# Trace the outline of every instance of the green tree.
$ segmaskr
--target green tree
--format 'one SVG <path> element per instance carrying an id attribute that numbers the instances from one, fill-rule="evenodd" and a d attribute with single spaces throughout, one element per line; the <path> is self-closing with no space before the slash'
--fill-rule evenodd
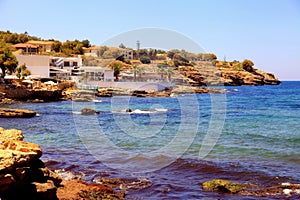
<path id="1" fill-rule="evenodd" d="M 86 39 L 85 40 L 81 40 L 83 41 L 81 42 L 83 46 L 84 47 L 88 48 L 91 47 L 90 41 Z"/>
<path id="2" fill-rule="evenodd" d="M 254 64 L 251 60 L 245 59 L 242 63 L 242 67 L 245 71 L 252 72 L 255 70 L 253 68 Z"/>
<path id="3" fill-rule="evenodd" d="M 62 43 L 59 41 L 54 41 L 54 43 L 52 45 L 52 49 L 56 52 L 60 52 L 61 51 Z"/>
<path id="4" fill-rule="evenodd" d="M 115 75 L 117 82 L 119 79 L 119 75 L 122 68 L 122 65 L 119 63 L 115 62 L 111 64 L 110 67 L 114 72 L 114 77 Z"/>
<path id="5" fill-rule="evenodd" d="M 106 50 L 107 51 L 109 48 L 106 46 L 102 46 L 99 48 L 98 55 L 100 57 L 102 57 Z"/>
<path id="6" fill-rule="evenodd" d="M 134 76 L 134 82 L 136 82 L 137 78 L 136 80 L 136 76 L 138 71 L 138 66 L 136 65 L 135 64 L 132 68 Z"/>
<path id="7" fill-rule="evenodd" d="M 166 71 L 167 77 L 169 82 L 171 82 L 171 78 L 174 73 L 173 69 L 169 67 L 168 67 Z"/>
<path id="8" fill-rule="evenodd" d="M 125 49 L 126 47 L 122 42 L 119 46 L 119 48 L 121 48 Z"/>
<path id="9" fill-rule="evenodd" d="M 151 62 L 150 58 L 147 56 L 142 56 L 140 59 L 141 63 L 146 64 L 150 64 Z"/>
<path id="10" fill-rule="evenodd" d="M 161 80 L 165 79 L 164 78 L 165 73 L 166 75 L 166 69 L 164 68 L 159 68 L 158 71 L 159 72 L 161 76 Z"/>
<path id="11" fill-rule="evenodd" d="M 12 53 L 8 45 L 2 42 L 0 42 L 0 67 L 2 71 L 2 76 L 0 77 L 4 78 L 7 72 L 11 72 L 10 73 L 14 72 L 18 65 L 18 62 L 16 58 Z"/>
<path id="12" fill-rule="evenodd" d="M 19 79 L 21 78 L 23 79 L 31 74 L 31 73 L 27 68 L 25 62 L 24 64 L 16 68 L 16 73 L 17 71 L 16 75 Z"/>

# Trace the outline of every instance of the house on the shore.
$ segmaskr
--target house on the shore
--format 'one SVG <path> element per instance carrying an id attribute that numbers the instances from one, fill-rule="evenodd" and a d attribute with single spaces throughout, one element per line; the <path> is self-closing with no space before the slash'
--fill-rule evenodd
<path id="1" fill-rule="evenodd" d="M 121 48 L 120 50 L 120 54 L 124 56 L 125 59 L 129 60 L 133 60 L 133 50 L 124 48 Z"/>
<path id="2" fill-rule="evenodd" d="M 27 44 L 34 45 L 38 47 L 39 53 L 48 53 L 52 51 L 52 45 L 55 43 L 52 41 L 41 41 L 31 40 L 26 43 Z"/>
<path id="3" fill-rule="evenodd" d="M 17 43 L 19 44 L 12 45 L 18 52 L 18 54 L 22 54 L 27 55 L 37 54 L 38 52 L 38 46 L 30 44 L 24 43 Z"/>
<path id="4" fill-rule="evenodd" d="M 31 74 L 30 77 L 37 78 L 49 78 L 50 76 L 50 63 L 49 65 L 50 56 L 31 55 L 15 55 L 18 61 L 19 66 L 25 64 L 26 68 L 29 70 Z"/>
<path id="5" fill-rule="evenodd" d="M 18 61 L 19 65 L 19 66 L 25 64 L 26 68 L 30 71 L 31 74 L 30 77 L 34 78 L 38 77 L 43 78 L 56 77 L 54 78 L 70 79 L 69 77 L 71 74 L 71 70 L 75 67 L 81 67 L 82 65 L 82 59 L 80 56 L 76 57 L 54 57 L 50 56 L 34 55 L 21 54 L 15 53 L 15 55 Z"/>

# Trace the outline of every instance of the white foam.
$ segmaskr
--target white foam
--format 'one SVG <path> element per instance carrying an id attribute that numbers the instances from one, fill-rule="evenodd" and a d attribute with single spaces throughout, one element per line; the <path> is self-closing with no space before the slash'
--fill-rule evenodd
<path id="1" fill-rule="evenodd" d="M 72 111 L 74 112 L 71 113 L 76 114 L 81 114 L 81 112 Z"/>
<path id="2" fill-rule="evenodd" d="M 169 109 L 159 108 L 155 108 L 156 111 L 161 112 L 167 112 L 168 110 Z"/>
<path id="3" fill-rule="evenodd" d="M 98 100 L 94 99 L 93 102 L 102 102 L 102 100 Z"/>

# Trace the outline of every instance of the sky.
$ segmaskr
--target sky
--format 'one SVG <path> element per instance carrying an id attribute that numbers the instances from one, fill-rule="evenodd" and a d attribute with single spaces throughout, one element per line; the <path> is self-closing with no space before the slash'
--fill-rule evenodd
<path id="1" fill-rule="evenodd" d="M 119 0 L 112 1 L 92 0 L 80 1 L 58 0 L 28 0 L 24 1 L 14 0 L 0 0 L 0 30 L 22 33 L 27 32 L 31 35 L 40 37 L 44 39 L 56 39 L 63 41 L 76 39 L 80 40 L 87 39 L 94 45 L 100 45 L 120 34 L 135 30 L 146 28 L 157 28 L 175 32 L 185 36 L 201 46 L 206 52 L 215 53 L 219 59 L 228 61 L 249 59 L 253 61 L 256 68 L 273 73 L 281 80 L 300 80 L 300 1 L 296 0 L 181 0 L 129 0 L 125 1 Z M 136 44 L 128 41 L 124 41 L 125 46 L 134 48 Z M 144 42 L 141 40 L 141 48 Z"/>

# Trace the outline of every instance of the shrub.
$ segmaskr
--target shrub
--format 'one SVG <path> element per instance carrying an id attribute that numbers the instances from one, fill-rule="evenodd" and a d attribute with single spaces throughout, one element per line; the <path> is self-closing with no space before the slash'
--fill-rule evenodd
<path id="1" fill-rule="evenodd" d="M 140 59 L 140 61 L 144 64 L 150 64 L 151 62 L 150 58 L 147 56 L 142 56 Z"/>

